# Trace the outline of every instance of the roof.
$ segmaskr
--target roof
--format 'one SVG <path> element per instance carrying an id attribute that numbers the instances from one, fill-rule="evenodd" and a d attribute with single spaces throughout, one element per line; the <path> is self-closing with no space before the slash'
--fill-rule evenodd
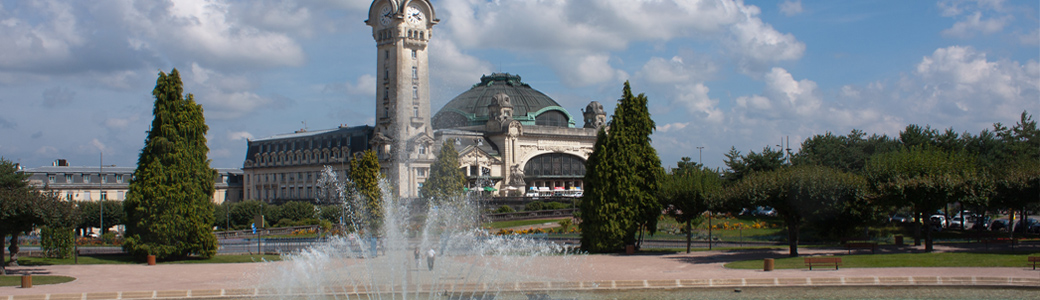
<path id="1" fill-rule="evenodd" d="M 493 103 L 493 97 L 500 92 L 509 96 L 513 109 L 513 118 L 527 125 L 534 125 L 534 119 L 537 115 L 549 110 L 559 110 L 569 117 L 569 113 L 550 97 L 522 82 L 520 76 L 507 73 L 494 73 L 490 75 L 482 76 L 480 83 L 475 84 L 471 89 L 459 95 L 447 103 L 433 118 L 433 129 L 452 128 L 461 126 L 481 125 L 488 120 L 488 106 Z M 440 118 L 451 118 L 452 112 L 456 113 L 466 118 L 466 124 L 458 124 L 461 122 L 444 122 L 448 119 L 438 122 Z"/>
<path id="2" fill-rule="evenodd" d="M 29 173 L 97 173 L 100 171 L 107 173 L 133 173 L 137 167 L 115 167 L 107 166 L 103 167 L 99 166 L 42 166 L 44 167 L 30 168 L 26 169 L 22 172 Z"/>

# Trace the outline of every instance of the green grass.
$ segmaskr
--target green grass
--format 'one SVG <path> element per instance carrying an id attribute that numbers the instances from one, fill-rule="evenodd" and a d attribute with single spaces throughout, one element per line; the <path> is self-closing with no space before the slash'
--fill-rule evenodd
<path id="1" fill-rule="evenodd" d="M 81 264 L 85 265 L 92 264 L 143 264 L 144 260 L 137 260 L 128 255 L 98 255 L 96 256 L 79 256 L 77 261 L 72 258 L 62 259 L 35 257 L 23 257 L 18 260 L 20 265 L 25 266 L 60 265 L 64 265 Z M 217 255 L 210 259 L 190 258 L 182 260 L 166 261 L 158 261 L 157 264 L 193 264 L 216 263 L 245 263 L 265 261 L 280 261 L 281 257 L 277 255 Z"/>
<path id="2" fill-rule="evenodd" d="M 520 220 L 508 221 L 492 222 L 487 224 L 487 226 L 493 229 L 497 229 L 515 227 L 536 225 L 546 223 L 556 223 L 562 220 L 568 219 L 570 218 L 559 218 L 557 219 L 551 219 L 529 220 Z"/>
<path id="3" fill-rule="evenodd" d="M 69 282 L 75 280 L 75 277 L 59 276 L 37 275 L 32 275 L 32 282 L 33 286 L 39 285 L 56 284 Z M 21 275 L 10 275 L 8 276 L 0 276 L 0 287 L 13 286 L 21 286 Z"/>
<path id="4" fill-rule="evenodd" d="M 889 254 L 849 255 L 834 256 L 842 258 L 842 267 L 849 268 L 911 267 L 1027 267 L 1027 257 L 1040 255 L 1040 253 L 1017 253 L 1013 254 L 1005 253 L 979 253 L 961 252 L 959 253 L 911 253 Z M 804 257 L 796 257 L 792 258 L 776 258 L 774 268 L 779 269 L 790 269 L 807 268 L 804 264 Z M 726 268 L 741 269 L 763 269 L 763 260 L 747 260 L 724 264 Z"/>

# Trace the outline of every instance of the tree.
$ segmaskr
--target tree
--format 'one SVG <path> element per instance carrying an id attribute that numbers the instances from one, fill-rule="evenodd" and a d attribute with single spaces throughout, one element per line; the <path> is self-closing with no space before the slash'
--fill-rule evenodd
<path id="1" fill-rule="evenodd" d="M 99 226 L 105 225 L 100 234 L 103 234 L 105 229 L 109 227 L 123 224 L 124 210 L 122 201 L 104 201 L 100 202 L 82 202 L 76 203 L 76 209 L 81 217 L 76 227 L 84 229 Z M 101 220 L 102 211 L 102 205 L 104 206 L 103 211 L 104 221 Z"/>
<path id="2" fill-rule="evenodd" d="M 647 97 L 643 94 L 633 95 L 630 85 L 627 81 L 609 125 L 610 133 L 600 130 L 593 152 L 586 164 L 585 191 L 580 208 L 581 212 L 582 248 L 590 252 L 606 252 L 617 251 L 625 244 L 635 244 L 637 232 L 644 228 L 649 229 L 652 235 L 656 229 L 656 222 L 662 210 L 656 196 L 660 178 L 664 174 L 655 150 L 650 145 L 650 135 L 655 127 L 647 109 Z"/>
<path id="3" fill-rule="evenodd" d="M 854 174 L 843 172 L 827 167 L 811 165 L 802 165 L 751 174 L 729 188 L 726 195 L 731 201 L 740 201 L 754 205 L 771 206 L 784 221 L 788 231 L 789 255 L 793 257 L 798 256 L 798 246 L 800 227 L 807 221 L 817 221 L 838 218 L 858 201 L 866 197 L 867 186 L 863 178 Z"/>
<path id="4" fill-rule="evenodd" d="M 0 156 L 0 241 L 10 236 L 10 266 L 17 266 L 17 256 L 19 249 L 19 236 L 28 232 L 39 226 L 49 225 L 54 228 L 60 228 L 64 230 L 70 230 L 77 217 L 71 207 L 71 203 L 61 200 L 55 193 L 45 193 L 29 185 L 28 180 L 29 174 L 20 172 L 17 165 L 5 159 Z M 5 263 L 0 262 L 0 274 L 6 275 Z M 4 255 L 4 250 L 0 243 L 0 260 Z"/>
<path id="5" fill-rule="evenodd" d="M 823 135 L 816 135 L 805 140 L 801 145 L 799 152 L 792 157 L 792 165 L 798 165 L 811 164 L 831 167 L 845 172 L 860 173 L 871 155 L 878 153 L 894 151 L 899 149 L 898 142 L 884 135 L 875 135 L 865 138 L 866 134 L 859 130 L 854 129 L 847 135 L 835 135 L 829 132 Z"/>
<path id="6" fill-rule="evenodd" d="M 784 161 L 784 152 L 781 150 L 773 150 L 768 146 L 763 149 L 761 153 L 757 153 L 750 151 L 746 156 L 742 156 L 733 146 L 725 156 L 724 162 L 730 170 L 724 175 L 728 182 L 735 182 L 755 172 L 770 171 L 781 168 L 787 164 Z"/>
<path id="7" fill-rule="evenodd" d="M 421 192 L 422 197 L 433 203 L 437 203 L 458 197 L 463 193 L 466 180 L 459 167 L 458 155 L 453 142 L 445 141 L 441 148 L 436 160 L 431 167 L 430 176 L 423 184 Z"/>
<path id="8" fill-rule="evenodd" d="M 699 164 L 690 162 L 690 157 L 683 157 L 671 174 L 665 175 L 658 193 L 661 203 L 667 206 L 668 214 L 678 222 L 685 224 L 687 236 L 687 252 L 690 251 L 692 239 L 692 224 L 704 212 L 714 209 L 717 191 L 722 187 L 722 176 L 716 171 L 705 168 Z"/>
<path id="9" fill-rule="evenodd" d="M 216 173 L 209 165 L 207 141 L 205 135 L 208 130 L 201 105 L 195 102 L 192 95 L 183 96 L 182 83 L 178 72 L 175 68 L 168 74 L 160 72 L 153 93 L 155 100 L 153 112 L 154 118 L 139 157 L 137 166 L 130 184 L 124 206 L 126 221 L 126 237 L 123 249 L 138 258 L 151 254 L 160 259 L 181 258 L 194 254 L 207 258 L 213 256 L 217 249 L 216 237 L 211 231 L 213 220 L 213 206 L 209 203 L 215 189 L 214 180 Z"/>
<path id="10" fill-rule="evenodd" d="M 379 184 L 381 176 L 379 172 L 380 167 L 376 153 L 371 150 L 366 150 L 365 152 L 356 154 L 350 162 L 349 176 L 354 185 L 357 190 L 357 194 L 361 195 L 364 205 L 363 209 L 365 224 L 373 234 L 378 232 L 382 224 L 382 191 Z"/>
<path id="11" fill-rule="evenodd" d="M 914 146 L 904 150 L 875 155 L 867 164 L 864 173 L 873 190 L 878 194 L 882 202 L 894 207 L 911 207 L 919 221 L 926 217 L 925 213 L 930 213 L 942 208 L 947 204 L 967 196 L 971 192 L 965 182 L 976 173 L 974 159 L 962 153 L 952 153 L 926 146 Z M 926 236 L 926 251 L 932 251 L 931 230 L 928 230 Z M 915 221 L 915 244 L 919 244 L 921 225 Z"/>

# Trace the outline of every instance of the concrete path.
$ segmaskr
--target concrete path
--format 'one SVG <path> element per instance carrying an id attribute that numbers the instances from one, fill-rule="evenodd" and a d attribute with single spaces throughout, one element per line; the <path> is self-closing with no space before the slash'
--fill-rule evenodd
<path id="1" fill-rule="evenodd" d="M 724 263 L 738 260 L 786 257 L 787 250 L 733 250 L 729 251 L 705 251 L 688 254 L 648 255 L 586 255 L 580 264 L 561 264 L 562 257 L 543 257 L 537 262 L 543 269 L 552 270 L 562 265 L 571 265 L 575 274 L 582 274 L 574 281 L 595 282 L 606 288 L 621 286 L 635 288 L 661 286 L 675 287 L 698 286 L 801 285 L 887 284 L 896 285 L 945 284 L 963 284 L 1021 286 L 1040 288 L 1040 270 L 1033 270 L 1023 261 L 1023 267 L 997 268 L 847 268 L 824 270 L 791 269 L 770 271 L 726 269 Z M 251 295 L 255 287 L 264 274 L 277 269 L 282 262 L 267 263 L 213 264 L 107 265 L 69 265 L 22 267 L 10 267 L 8 271 L 16 274 L 29 272 L 36 275 L 62 275 L 78 278 L 73 282 L 50 285 L 39 285 L 26 289 L 18 287 L 0 287 L 0 299 L 31 299 L 23 295 L 37 295 L 30 298 L 63 298 L 96 299 L 138 298 L 233 295 Z M 802 248 L 802 255 L 846 254 L 844 249 Z M 939 251 L 957 251 L 956 247 L 937 246 Z M 1037 248 L 1022 253 L 1038 253 Z"/>

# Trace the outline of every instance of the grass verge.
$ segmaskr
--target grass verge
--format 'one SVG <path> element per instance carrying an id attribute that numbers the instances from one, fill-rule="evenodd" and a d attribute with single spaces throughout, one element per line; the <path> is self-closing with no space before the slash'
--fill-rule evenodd
<path id="1" fill-rule="evenodd" d="M 79 256 L 77 261 L 72 258 L 62 259 L 35 257 L 23 257 L 18 259 L 19 265 L 26 266 L 59 265 L 68 265 L 79 264 L 83 265 L 98 264 L 143 264 L 145 261 L 138 260 L 128 255 L 95 255 L 93 256 Z M 190 264 L 213 263 L 245 263 L 267 261 L 281 261 L 280 255 L 218 255 L 208 259 L 193 257 L 181 260 L 165 261 L 158 261 L 157 264 Z"/>
<path id="2" fill-rule="evenodd" d="M 842 258 L 842 267 L 847 268 L 911 267 L 1027 267 L 1027 257 L 1040 255 L 1040 253 L 981 253 L 960 252 L 956 253 L 911 253 L 889 254 L 840 255 L 834 256 Z M 791 258 L 776 258 L 774 268 L 779 269 L 790 269 L 807 268 L 804 264 L 804 257 L 795 257 Z M 763 269 L 763 260 L 748 260 L 724 264 L 726 268 L 741 269 Z"/>
<path id="3" fill-rule="evenodd" d="M 56 284 L 69 282 L 75 280 L 75 277 L 61 276 L 37 275 L 32 275 L 32 282 L 33 286 L 40 285 Z M 9 275 L 7 276 L 0 276 L 0 287 L 13 286 L 21 286 L 21 275 Z"/>

